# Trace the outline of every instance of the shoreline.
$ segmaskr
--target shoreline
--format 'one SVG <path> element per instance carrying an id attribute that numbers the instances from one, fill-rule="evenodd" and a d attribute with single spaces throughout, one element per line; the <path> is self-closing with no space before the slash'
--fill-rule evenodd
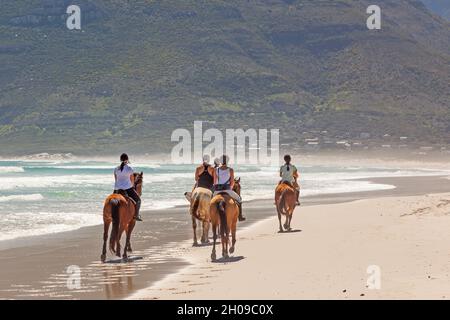
<path id="1" fill-rule="evenodd" d="M 43 236 L 37 236 L 32 239 L 14 240 L 15 246 L 8 248 L 0 242 L 0 259 L 2 266 L 0 273 L 0 299 L 8 298 L 25 299 L 31 298 L 80 299 L 122 299 L 127 298 L 144 289 L 150 287 L 169 276 L 177 273 L 190 263 L 185 259 L 192 236 L 189 218 L 186 213 L 186 207 L 143 212 L 145 223 L 138 226 L 132 242 L 136 250 L 133 255 L 137 259 L 131 263 L 123 264 L 113 260 L 109 263 L 103 265 L 98 262 L 101 246 L 101 226 L 85 227 L 72 231 Z M 403 177 L 363 179 L 379 183 L 396 185 L 396 189 L 314 196 L 303 198 L 302 205 L 306 207 L 328 204 L 338 204 L 363 199 L 385 197 L 396 197 L 408 195 L 421 195 L 443 191 L 450 191 L 450 180 L 445 176 L 427 176 L 425 177 Z M 252 228 L 268 218 L 275 216 L 272 200 L 253 200 L 245 203 L 244 209 L 250 220 L 238 228 L 238 233 Z M 175 233 L 161 232 L 161 239 L 149 239 L 145 229 L 152 228 L 151 221 L 165 216 L 177 216 L 184 225 Z M 64 288 L 67 275 L 64 271 L 70 265 L 79 265 L 83 274 L 90 275 L 83 281 L 86 286 L 77 291 L 68 291 Z M 172 226 L 169 220 L 161 230 L 169 230 Z"/>

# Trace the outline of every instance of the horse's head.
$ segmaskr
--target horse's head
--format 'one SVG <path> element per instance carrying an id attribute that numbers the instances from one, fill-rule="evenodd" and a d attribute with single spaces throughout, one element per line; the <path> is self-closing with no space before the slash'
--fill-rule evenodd
<path id="1" fill-rule="evenodd" d="M 140 197 L 142 195 L 143 179 L 143 172 L 139 172 L 141 173 L 134 173 L 134 188 Z"/>
<path id="2" fill-rule="evenodd" d="M 233 191 L 237 193 L 239 195 L 241 194 L 241 190 L 240 179 L 241 181 L 240 177 L 236 179 L 234 179 L 234 184 Z"/>

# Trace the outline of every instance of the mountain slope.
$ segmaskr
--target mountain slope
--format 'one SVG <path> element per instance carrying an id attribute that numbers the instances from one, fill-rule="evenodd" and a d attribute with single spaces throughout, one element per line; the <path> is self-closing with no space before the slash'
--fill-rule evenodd
<path id="1" fill-rule="evenodd" d="M 326 130 L 337 137 L 356 137 L 362 132 L 370 132 L 375 139 L 387 132 L 427 142 L 448 143 L 450 135 L 450 25 L 429 13 L 419 1 L 395 0 L 379 1 L 383 11 L 383 28 L 379 32 L 366 29 L 366 9 L 370 1 L 332 0 L 312 1 L 303 0 L 239 1 L 161 1 L 137 0 L 132 4 L 121 1 L 79 1 L 84 17 L 83 32 L 65 30 L 64 11 L 70 1 L 44 0 L 23 1 L 5 0 L 0 5 L 0 145 L 4 153 L 19 154 L 38 152 L 112 153 L 121 151 L 126 143 L 128 151 L 147 153 L 171 150 L 170 134 L 176 128 L 191 128 L 194 120 L 213 120 L 220 128 L 280 128 L 283 142 L 297 142 L 299 133 L 312 130 Z"/>

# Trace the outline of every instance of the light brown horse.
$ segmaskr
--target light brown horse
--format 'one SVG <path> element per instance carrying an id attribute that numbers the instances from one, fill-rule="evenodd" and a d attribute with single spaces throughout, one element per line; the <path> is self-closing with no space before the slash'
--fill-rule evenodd
<path id="1" fill-rule="evenodd" d="M 285 183 L 280 183 L 277 187 L 275 191 L 275 202 L 277 210 L 279 222 L 279 231 L 284 233 L 283 227 L 287 231 L 292 231 L 291 224 L 292 217 L 296 206 L 297 198 L 296 192 L 294 188 L 290 185 Z M 282 226 L 281 221 L 281 217 L 283 214 L 286 218 L 285 224 Z"/>
<path id="2" fill-rule="evenodd" d="M 210 210 L 213 238 L 213 247 L 211 255 L 211 260 L 216 261 L 216 241 L 219 227 L 220 231 L 221 241 L 222 247 L 222 257 L 227 258 L 229 257 L 229 253 L 234 253 L 236 240 L 236 231 L 239 212 L 239 208 L 236 202 L 230 196 L 225 193 L 216 195 L 211 201 Z M 240 195 L 241 190 L 240 179 L 235 179 L 233 191 Z M 229 236 L 231 230 L 232 242 L 231 246 L 228 250 L 229 242 Z"/>
<path id="3" fill-rule="evenodd" d="M 193 194 L 187 193 L 185 194 L 186 198 L 190 201 L 190 213 L 192 218 L 192 222 L 194 238 L 193 246 L 198 246 L 197 234 L 196 230 L 197 226 L 197 220 L 202 221 L 202 232 L 201 243 L 205 244 L 209 243 L 209 237 L 208 239 L 210 220 L 210 204 L 212 196 L 212 192 L 208 189 L 200 187 L 196 187 L 192 193 Z"/>
<path id="4" fill-rule="evenodd" d="M 104 203 L 103 216 L 104 223 L 103 246 L 101 257 L 101 261 L 105 263 L 106 257 L 106 249 L 108 237 L 109 227 L 112 221 L 112 227 L 109 244 L 109 248 L 112 253 L 116 254 L 116 256 L 121 257 L 121 249 L 120 240 L 123 232 L 126 232 L 126 242 L 122 257 L 126 262 L 128 258 L 127 252 L 132 252 L 130 238 L 136 222 L 134 218 L 135 212 L 135 202 L 130 198 L 126 197 L 121 194 L 112 194 L 107 197 Z M 143 177 L 143 172 L 139 173 L 134 173 L 134 188 L 140 197 L 142 195 Z"/>

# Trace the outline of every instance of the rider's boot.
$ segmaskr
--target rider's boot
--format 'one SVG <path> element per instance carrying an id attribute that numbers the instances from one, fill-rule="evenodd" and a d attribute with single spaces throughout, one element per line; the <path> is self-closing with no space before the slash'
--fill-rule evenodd
<path id="1" fill-rule="evenodd" d="M 246 219 L 247 218 L 243 216 L 242 211 L 242 203 L 240 203 L 238 204 L 239 210 L 239 218 L 238 216 L 239 221 L 245 221 Z"/>
<path id="2" fill-rule="evenodd" d="M 141 203 L 139 201 L 137 204 L 136 202 L 135 211 L 134 220 L 139 221 L 143 221 L 139 213 L 140 209 L 140 207 Z"/>

